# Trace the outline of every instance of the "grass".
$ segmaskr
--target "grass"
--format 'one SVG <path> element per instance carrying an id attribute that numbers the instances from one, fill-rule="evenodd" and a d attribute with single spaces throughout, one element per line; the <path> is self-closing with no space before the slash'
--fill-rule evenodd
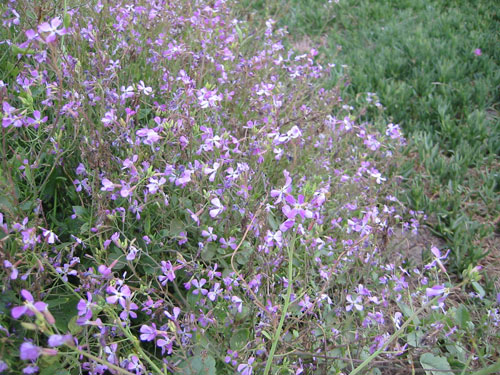
<path id="1" fill-rule="evenodd" d="M 499 191 L 500 187 L 499 161 L 500 145 L 500 98 L 498 94 L 500 85 L 500 62 L 498 9 L 492 1 L 371 1 L 357 0 L 334 2 L 296 0 L 289 2 L 252 2 L 251 7 L 277 19 L 286 26 L 295 41 L 321 41 L 325 58 L 337 64 L 339 75 L 329 84 L 337 84 L 339 77 L 348 77 L 343 93 L 346 98 L 362 98 L 367 92 L 376 93 L 385 111 L 368 111 L 359 118 L 369 122 L 393 122 L 402 125 L 409 142 L 407 161 L 401 172 L 404 178 L 405 200 L 416 210 L 424 210 L 428 215 L 427 223 L 436 235 L 444 238 L 453 251 L 455 270 L 459 272 L 476 262 L 491 250 L 498 250 L 498 227 L 500 207 Z M 479 57 L 473 52 L 477 49 L 482 50 Z"/>

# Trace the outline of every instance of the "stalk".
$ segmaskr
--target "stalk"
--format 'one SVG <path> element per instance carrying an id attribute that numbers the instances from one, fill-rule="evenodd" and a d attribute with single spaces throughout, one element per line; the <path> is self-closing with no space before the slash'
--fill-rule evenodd
<path id="1" fill-rule="evenodd" d="M 281 333 L 286 315 L 290 302 L 292 289 L 293 279 L 293 258 L 294 254 L 295 236 L 291 242 L 290 246 L 288 249 L 289 262 L 288 263 L 288 282 L 287 293 L 285 298 L 285 302 L 279 323 L 278 327 L 276 331 L 268 358 L 266 364 L 264 375 L 268 375 L 274 356 Z"/>

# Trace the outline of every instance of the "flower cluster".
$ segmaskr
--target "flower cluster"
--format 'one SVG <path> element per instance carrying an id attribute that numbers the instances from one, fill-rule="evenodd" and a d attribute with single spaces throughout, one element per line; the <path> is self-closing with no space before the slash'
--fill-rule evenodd
<path id="1" fill-rule="evenodd" d="M 286 32 L 269 19 L 264 33 L 255 32 L 251 25 L 236 19 L 231 1 L 93 1 L 71 9 L 38 10 L 38 20 L 29 18 L 32 12 L 17 12 L 30 2 L 21 0 L 2 5 L 5 28 L 2 43 L 19 52 L 0 92 L 4 160 L 0 220 L 1 274 L 10 312 L 10 325 L 3 331 L 17 354 L 0 364 L 0 371 L 11 363 L 31 374 L 50 366 L 41 357 L 50 356 L 63 367 L 78 365 L 88 374 L 188 372 L 187 368 L 206 368 L 209 372 L 254 374 L 267 363 L 287 297 L 289 305 L 278 354 L 272 363 L 299 374 L 324 368 L 325 348 L 346 348 L 360 343 L 371 353 L 389 343 L 387 333 L 400 328 L 412 307 L 424 306 L 439 297 L 427 312 L 446 314 L 450 286 L 444 282 L 446 255 L 432 247 L 430 263 L 410 268 L 403 255 L 389 258 L 387 242 L 394 231 L 418 232 L 418 222 L 389 191 L 399 182 L 395 172 L 399 148 L 404 142 L 400 126 L 391 123 L 381 129 L 356 120 L 354 109 L 344 103 L 337 90 L 322 87 L 333 65 L 321 65 L 315 48 L 302 55 L 286 49 L 282 40 Z M 393 341 L 387 351 L 403 354 L 409 350 L 406 345 Z M 284 357 L 284 352 L 314 353 L 307 361 L 300 356 Z M 446 323 L 434 331 L 444 332 Z"/>

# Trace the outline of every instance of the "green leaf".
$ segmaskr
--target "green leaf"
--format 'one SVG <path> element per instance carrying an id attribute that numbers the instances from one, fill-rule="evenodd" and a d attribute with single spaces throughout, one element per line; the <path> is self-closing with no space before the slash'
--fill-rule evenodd
<path id="1" fill-rule="evenodd" d="M 426 371 L 426 375 L 453 375 L 451 368 L 446 358 L 435 355 L 431 353 L 424 353 L 420 358 L 420 362 L 422 366 Z"/>
<path id="2" fill-rule="evenodd" d="M 230 339 L 230 346 L 232 350 L 238 351 L 240 350 L 249 342 L 250 332 L 248 329 L 240 329 L 233 334 Z"/>
<path id="3" fill-rule="evenodd" d="M 62 368 L 60 363 L 55 363 L 41 370 L 40 375 L 68 375 L 70 374 L 66 369 Z"/>
<path id="4" fill-rule="evenodd" d="M 148 116 L 151 112 L 151 109 L 147 108 L 142 108 L 144 109 L 140 109 L 139 112 L 138 116 L 140 120 L 143 120 L 148 117 Z"/>
<path id="5" fill-rule="evenodd" d="M 236 24 L 235 23 L 235 28 L 237 32 L 240 44 L 243 40 L 243 35 L 242 31 L 238 25 Z"/>
<path id="6" fill-rule="evenodd" d="M 149 211 L 145 217 L 144 224 L 144 230 L 147 236 L 148 235 L 151 233 L 151 218 L 149 213 Z"/>
<path id="7" fill-rule="evenodd" d="M 424 337 L 424 333 L 421 331 L 412 331 L 414 332 L 410 332 L 407 336 L 407 343 L 411 346 L 415 347 L 419 347 L 422 339 Z"/>
<path id="8" fill-rule="evenodd" d="M 115 260 L 119 259 L 113 268 L 115 270 L 120 270 L 124 268 L 127 264 L 126 258 L 123 253 L 115 247 L 114 247 L 111 253 L 109 254 L 108 259 L 108 263 L 112 264 Z"/>
<path id="9" fill-rule="evenodd" d="M 13 53 L 17 54 L 21 54 L 25 55 L 28 54 L 35 54 L 36 52 L 35 50 L 26 48 L 21 48 L 13 44 L 11 46 Z"/>
<path id="10" fill-rule="evenodd" d="M 199 355 L 190 358 L 186 361 L 180 364 L 178 373 L 184 375 L 216 375 L 215 360 L 212 356 L 208 355 Z"/>
<path id="11" fill-rule="evenodd" d="M 176 236 L 177 236 L 184 230 L 186 226 L 185 225 L 182 221 L 177 219 L 173 219 L 170 223 L 170 235 L 175 237 Z"/>
<path id="12" fill-rule="evenodd" d="M 202 259 L 208 262 L 208 261 L 212 260 L 216 253 L 217 247 L 218 246 L 212 243 L 210 243 L 206 245 L 201 253 L 201 255 Z"/>
<path id="13" fill-rule="evenodd" d="M 81 206 L 72 206 L 74 213 L 78 216 L 84 217 L 85 216 L 88 214 L 88 210 L 85 208 Z"/>
<path id="14" fill-rule="evenodd" d="M 80 325 L 76 323 L 78 317 L 79 316 L 75 315 L 69 321 L 67 325 L 69 330 L 72 335 L 76 335 L 80 333 L 83 329 L 84 328 Z"/>
<path id="15" fill-rule="evenodd" d="M 11 290 L 7 290 L 0 294 L 0 316 L 3 315 L 10 315 L 11 305 L 18 305 L 19 301 L 17 295 Z"/>
<path id="16" fill-rule="evenodd" d="M 459 363 L 463 364 L 466 363 L 467 359 L 467 353 L 465 349 L 459 344 L 457 343 L 452 344 L 454 345 L 446 345 L 446 349 L 447 349 L 449 353 L 453 355 L 458 359 Z"/>
<path id="17" fill-rule="evenodd" d="M 45 301 L 49 306 L 49 310 L 55 318 L 55 325 L 60 331 L 65 332 L 68 330 L 69 323 L 74 316 L 77 310 L 76 307 L 79 301 L 79 299 L 73 296 L 67 297 L 61 297 L 56 299 L 46 300 Z"/>
<path id="18" fill-rule="evenodd" d="M 474 281 L 473 280 L 472 285 L 473 287 L 480 296 L 482 299 L 485 295 L 485 292 L 483 288 L 478 282 Z"/>
<path id="19" fill-rule="evenodd" d="M 276 220 L 272 214 L 268 214 L 268 222 L 272 230 L 275 231 L 279 228 L 279 224 Z"/>
<path id="20" fill-rule="evenodd" d="M 266 331 L 262 331 L 261 333 L 269 340 L 272 341 L 272 338 L 270 334 Z"/>
<path id="21" fill-rule="evenodd" d="M 462 329 L 466 328 L 467 323 L 470 321 L 470 315 L 467 309 L 464 305 L 460 305 L 457 309 L 455 313 L 455 319 Z"/>
<path id="22" fill-rule="evenodd" d="M 404 316 L 409 317 L 413 315 L 413 312 L 411 308 L 406 304 L 400 301 L 397 303 L 404 315 Z M 414 320 L 415 324 L 418 325 L 420 324 L 420 319 L 417 317 L 415 317 Z"/>
<path id="23" fill-rule="evenodd" d="M 243 253 L 236 255 L 236 262 L 241 265 L 246 265 L 248 263 L 249 259 L 249 258 L 248 254 L 244 253 Z"/>

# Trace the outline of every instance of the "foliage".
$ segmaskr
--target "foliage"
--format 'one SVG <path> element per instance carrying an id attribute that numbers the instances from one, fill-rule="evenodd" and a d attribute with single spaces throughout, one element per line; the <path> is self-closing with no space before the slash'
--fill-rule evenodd
<path id="1" fill-rule="evenodd" d="M 424 212 L 407 209 L 394 195 L 399 183 L 404 139 L 398 124 L 369 122 L 339 95 L 340 87 L 325 88 L 323 83 L 337 75 L 332 64 L 321 64 L 316 48 L 300 53 L 286 47 L 285 32 L 269 18 L 262 27 L 238 19 L 234 3 L 221 1 L 32 1 L 19 0 L 2 4 L 1 79 L 0 252 L 2 289 L 0 300 L 0 373 L 80 374 L 215 374 L 360 373 L 369 367 L 378 373 L 388 366 L 400 369 L 420 363 L 427 371 L 474 369 L 496 362 L 499 315 L 492 292 L 483 288 L 478 266 L 469 265 L 459 283 L 446 272 L 447 250 L 431 247 L 422 263 L 412 264 L 404 253 L 391 251 L 388 244 L 395 231 L 416 234 Z M 377 101 L 365 102 L 368 111 L 378 112 Z M 458 304 L 465 299 L 478 300 L 475 304 Z"/>
<path id="2" fill-rule="evenodd" d="M 424 210 L 428 215 L 427 225 L 431 227 L 435 234 L 445 239 L 452 251 L 452 270 L 458 274 L 470 264 L 475 264 L 491 250 L 497 251 L 495 229 L 498 233 L 499 189 L 498 158 L 500 151 L 500 131 L 498 89 L 500 82 L 498 29 L 500 25 L 495 4 L 490 1 L 439 1 L 425 0 L 373 2 L 366 0 L 332 1 L 276 1 L 270 2 L 244 2 L 247 12 L 254 10 L 271 15 L 287 26 L 294 39 L 311 44 L 310 39 L 321 43 L 328 62 L 334 61 L 337 65 L 330 84 L 346 83 L 341 93 L 351 105 L 356 103 L 364 121 L 401 124 L 409 143 L 406 153 L 408 158 L 400 173 L 405 177 L 402 200 L 416 210 Z M 378 99 L 383 111 L 372 111 L 359 108 L 359 101 L 374 96 Z"/>

